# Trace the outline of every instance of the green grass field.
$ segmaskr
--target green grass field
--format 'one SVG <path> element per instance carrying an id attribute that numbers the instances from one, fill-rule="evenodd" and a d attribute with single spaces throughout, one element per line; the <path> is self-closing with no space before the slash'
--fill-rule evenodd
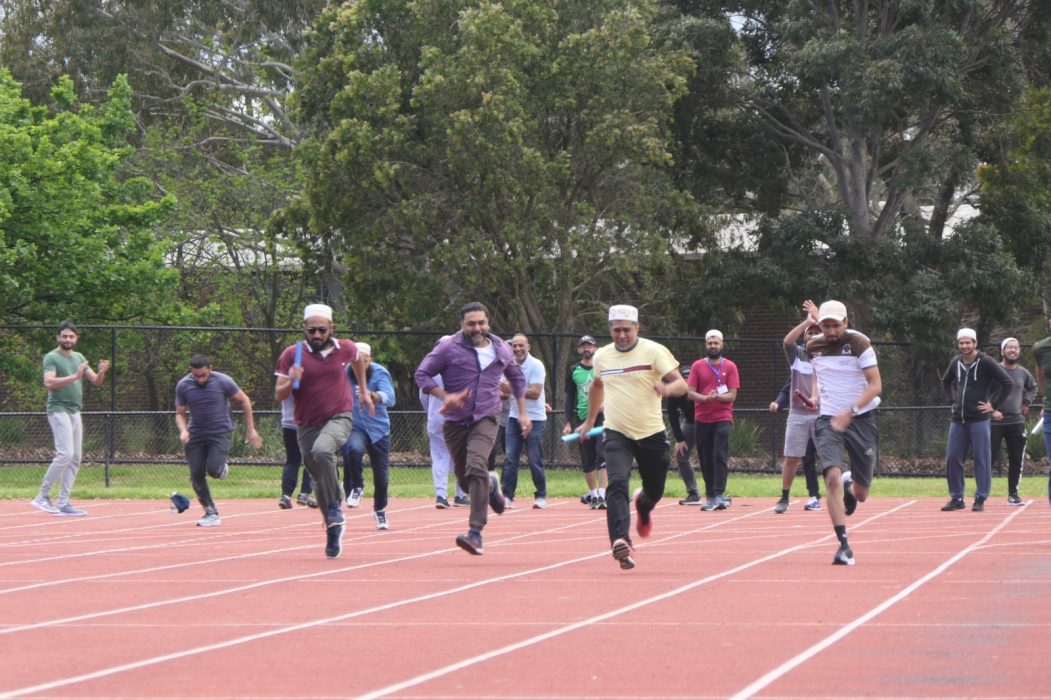
<path id="1" fill-rule="evenodd" d="M 90 464 L 81 468 L 74 491 L 74 500 L 100 498 L 129 499 L 166 498 L 173 490 L 192 495 L 186 466 L 176 465 L 123 465 L 110 467 L 110 485 L 106 486 L 104 468 Z M 210 484 L 216 498 L 277 498 L 280 494 L 280 467 L 234 466 L 227 480 Z M 930 497 L 946 495 L 946 482 L 942 477 L 916 478 L 876 477 L 872 490 L 872 497 Z M 29 499 L 35 495 L 44 471 L 42 466 L 11 465 L 0 467 L 0 499 Z M 430 470 L 418 468 L 393 468 L 391 476 L 390 496 L 394 498 L 429 497 L 433 495 Z M 780 476 L 773 474 L 731 474 L 728 483 L 728 494 L 739 497 L 778 497 L 780 493 Z M 547 471 L 548 496 L 552 498 L 576 497 L 585 491 L 585 482 L 579 470 L 556 469 Z M 1023 496 L 1042 497 L 1047 494 L 1047 478 L 1043 476 L 1023 476 L 1020 492 Z M 667 481 L 666 498 L 682 498 L 685 492 L 677 473 L 670 473 Z M 533 491 L 528 469 L 522 469 L 519 479 L 519 497 L 528 498 Z M 1006 477 L 994 475 L 992 498 L 1006 497 Z M 806 496 L 804 478 L 798 475 L 793 486 L 793 497 Z M 371 475 L 366 468 L 366 495 L 371 493 Z M 968 494 L 973 490 L 973 479 L 968 478 Z M 632 485 L 639 485 L 638 475 L 633 475 Z"/>

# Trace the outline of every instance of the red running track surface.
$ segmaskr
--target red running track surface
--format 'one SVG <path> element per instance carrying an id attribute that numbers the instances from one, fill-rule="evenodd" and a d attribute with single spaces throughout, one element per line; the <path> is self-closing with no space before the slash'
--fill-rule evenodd
<path id="1" fill-rule="evenodd" d="M 81 698 L 302 698 L 369 697 L 430 698 L 1051 698 L 1051 603 L 1044 592 L 1051 574 L 1051 509 L 1041 499 L 1016 508 L 990 500 L 984 513 L 940 513 L 941 499 L 871 499 L 848 520 L 856 566 L 831 566 L 836 544 L 826 512 L 806 512 L 798 499 L 784 516 L 771 513 L 775 499 L 736 499 L 729 510 L 709 514 L 665 499 L 654 513 L 653 536 L 636 542 L 638 567 L 623 572 L 610 555 L 604 514 L 571 501 L 553 500 L 547 510 L 516 509 L 489 519 L 483 557 L 472 557 L 455 546 L 454 537 L 466 531 L 467 509 L 436 510 L 430 500 L 392 500 L 389 531 L 375 531 L 367 497 L 359 510 L 348 510 L 343 557 L 328 561 L 318 510 L 279 510 L 272 500 L 220 501 L 221 527 L 196 528 L 197 508 L 176 516 L 163 501 L 81 501 L 86 518 L 57 518 L 34 510 L 24 501 L 0 501 L 0 697 Z"/>

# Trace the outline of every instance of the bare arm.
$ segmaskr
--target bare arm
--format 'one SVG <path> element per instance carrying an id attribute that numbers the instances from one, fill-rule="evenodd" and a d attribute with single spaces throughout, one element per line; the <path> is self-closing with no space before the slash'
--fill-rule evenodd
<path id="1" fill-rule="evenodd" d="M 190 437 L 188 429 L 187 410 L 185 405 L 176 406 L 175 421 L 180 433 L 180 439 L 183 444 L 188 443 Z"/>
<path id="2" fill-rule="evenodd" d="M 255 427 L 251 401 L 246 393 L 242 389 L 236 394 L 230 397 L 241 404 L 246 426 L 246 437 L 245 442 L 258 450 L 262 445 L 262 438 L 257 432 Z"/>

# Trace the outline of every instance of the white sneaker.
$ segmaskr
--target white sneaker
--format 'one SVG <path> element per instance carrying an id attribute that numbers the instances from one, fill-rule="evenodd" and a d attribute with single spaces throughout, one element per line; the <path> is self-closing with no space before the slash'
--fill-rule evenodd
<path id="1" fill-rule="evenodd" d="M 385 511 L 374 511 L 373 514 L 376 525 L 377 530 L 389 530 L 389 525 Z"/>
<path id="2" fill-rule="evenodd" d="M 59 512 L 59 509 L 51 501 L 50 497 L 38 495 L 38 496 L 30 500 L 30 504 L 37 509 L 47 513 L 55 514 Z"/>
<path id="3" fill-rule="evenodd" d="M 86 515 L 85 511 L 77 508 L 68 503 L 62 504 L 57 507 L 57 512 L 54 513 L 55 516 L 59 516 L 78 517 Z"/>
<path id="4" fill-rule="evenodd" d="M 361 488 L 352 488 L 345 502 L 349 508 L 358 508 L 360 505 L 363 489 Z"/>
<path id="5" fill-rule="evenodd" d="M 545 498 L 539 497 L 534 499 L 533 509 L 547 509 L 547 502 Z"/>
<path id="6" fill-rule="evenodd" d="M 819 497 L 810 497 L 804 506 L 804 509 L 810 511 L 816 511 L 821 509 L 821 502 Z"/>
<path id="7" fill-rule="evenodd" d="M 202 527 L 211 527 L 218 526 L 222 523 L 218 513 L 207 513 L 204 517 L 197 521 L 196 525 Z"/>

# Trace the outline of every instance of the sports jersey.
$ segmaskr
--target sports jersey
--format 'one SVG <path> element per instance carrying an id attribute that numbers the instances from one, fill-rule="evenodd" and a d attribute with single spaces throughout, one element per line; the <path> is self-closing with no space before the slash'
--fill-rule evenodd
<path id="1" fill-rule="evenodd" d="M 820 415 L 832 416 L 851 409 L 869 386 L 863 370 L 877 365 L 876 356 L 869 339 L 858 331 L 846 330 L 835 343 L 830 343 L 823 334 L 814 337 L 806 344 L 807 354 L 817 378 L 820 397 Z M 873 409 L 880 403 L 874 399 L 867 404 L 859 407 L 859 413 L 864 413 Z"/>

